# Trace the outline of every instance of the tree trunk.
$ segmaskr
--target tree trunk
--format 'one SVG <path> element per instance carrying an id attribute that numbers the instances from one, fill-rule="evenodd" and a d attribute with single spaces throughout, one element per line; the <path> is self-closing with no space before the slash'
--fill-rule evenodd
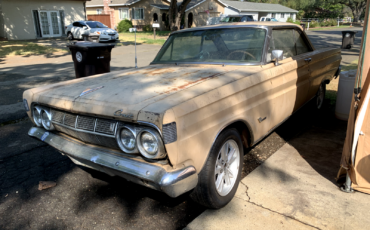
<path id="1" fill-rule="evenodd" d="M 190 2 L 192 0 L 184 0 L 177 8 L 177 0 L 171 0 L 169 12 L 169 20 L 170 30 L 173 31 L 179 30 L 181 25 L 181 20 L 184 15 L 185 15 L 185 11 L 187 6 Z"/>

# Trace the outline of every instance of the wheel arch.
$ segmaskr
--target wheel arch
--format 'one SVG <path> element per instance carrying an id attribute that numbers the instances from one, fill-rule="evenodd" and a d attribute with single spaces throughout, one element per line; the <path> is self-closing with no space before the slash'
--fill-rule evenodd
<path id="1" fill-rule="evenodd" d="M 217 133 L 214 138 L 210 150 L 209 148 L 208 154 L 206 159 L 208 158 L 212 148 L 214 145 L 217 139 L 223 131 L 228 129 L 231 128 L 235 128 L 241 136 L 243 145 L 246 149 L 247 148 L 251 147 L 254 142 L 254 137 L 252 129 L 249 123 L 246 121 L 242 119 L 238 119 L 228 123 L 221 128 Z M 199 172 L 203 169 L 204 165 L 203 163 L 203 165 L 199 171 Z"/>

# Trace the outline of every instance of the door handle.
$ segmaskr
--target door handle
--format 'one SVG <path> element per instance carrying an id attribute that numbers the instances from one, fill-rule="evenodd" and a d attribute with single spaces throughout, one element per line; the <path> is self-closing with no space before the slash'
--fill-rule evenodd
<path id="1" fill-rule="evenodd" d="M 307 62 L 311 62 L 312 59 L 310 58 L 306 58 L 305 61 Z"/>

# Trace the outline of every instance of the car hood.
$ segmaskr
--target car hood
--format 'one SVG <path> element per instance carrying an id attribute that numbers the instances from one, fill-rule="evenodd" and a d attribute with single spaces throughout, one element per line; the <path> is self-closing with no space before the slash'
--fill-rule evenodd
<path id="1" fill-rule="evenodd" d="M 180 66 L 170 65 L 152 65 L 147 67 L 138 69 L 132 69 L 121 72 L 114 72 L 77 79 L 56 84 L 33 89 L 33 97 L 32 101 L 35 102 L 75 113 L 95 115 L 124 120 L 137 120 L 139 112 L 149 105 L 158 104 L 156 111 L 157 114 L 164 112 L 174 105 L 163 99 L 182 91 L 188 91 L 185 97 L 181 97 L 181 100 L 185 101 L 204 93 L 209 90 L 240 78 L 248 72 L 243 71 L 243 74 L 233 74 L 238 77 L 226 77 L 233 75 L 228 74 L 242 68 L 250 68 L 252 73 L 258 71 L 262 67 L 218 66 L 188 66 L 184 65 Z M 163 111 L 158 111 L 159 106 Z M 192 90 L 197 85 L 196 89 Z M 175 103 L 182 103 L 178 101 Z"/>

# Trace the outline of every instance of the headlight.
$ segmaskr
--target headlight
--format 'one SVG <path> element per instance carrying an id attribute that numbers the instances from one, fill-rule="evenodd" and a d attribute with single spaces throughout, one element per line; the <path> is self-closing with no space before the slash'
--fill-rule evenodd
<path id="1" fill-rule="evenodd" d="M 33 119 L 35 123 L 38 127 L 41 127 L 42 125 L 41 110 L 41 108 L 37 107 L 36 106 L 33 110 Z"/>
<path id="2" fill-rule="evenodd" d="M 54 127 L 51 121 L 51 115 L 49 111 L 44 109 L 42 111 L 41 117 L 42 115 L 42 123 L 43 127 L 47 130 L 54 130 Z"/>
<path id="3" fill-rule="evenodd" d="M 160 136 L 159 135 L 156 131 L 150 128 L 145 128 L 138 134 L 137 139 L 137 145 L 140 152 L 144 157 L 152 159 L 157 159 L 164 158 L 166 155 L 164 150 L 164 146 Z"/>
<path id="4" fill-rule="evenodd" d="M 142 146 L 147 153 L 151 155 L 155 155 L 157 153 L 158 149 L 158 145 L 157 141 L 153 135 L 148 132 L 143 132 L 141 135 L 141 142 Z"/>
<path id="5" fill-rule="evenodd" d="M 136 153 L 138 152 L 136 146 L 136 138 L 133 131 L 128 127 L 123 127 L 119 132 L 117 136 L 117 142 L 122 151 L 126 152 L 127 153 Z"/>

